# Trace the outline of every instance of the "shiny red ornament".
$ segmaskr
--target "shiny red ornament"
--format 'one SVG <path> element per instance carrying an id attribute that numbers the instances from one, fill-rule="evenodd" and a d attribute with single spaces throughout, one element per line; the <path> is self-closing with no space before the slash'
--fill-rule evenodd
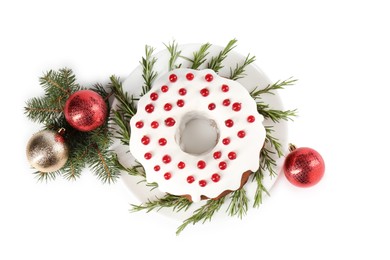
<path id="1" fill-rule="evenodd" d="M 325 170 L 325 164 L 323 158 L 315 149 L 305 147 L 297 148 L 291 144 L 290 148 L 290 152 L 286 158 L 284 164 L 283 168 L 285 175 L 289 182 L 296 186 L 301 187 L 310 187 L 318 183 L 322 178 L 324 174 Z"/>
<path id="2" fill-rule="evenodd" d="M 64 110 L 65 117 L 67 122 L 74 128 L 80 131 L 86 132 L 91 131 L 101 126 L 106 122 L 107 116 L 107 105 L 103 98 L 99 94 L 94 91 L 90 90 L 82 90 L 74 93 L 70 96 L 66 102 Z"/>

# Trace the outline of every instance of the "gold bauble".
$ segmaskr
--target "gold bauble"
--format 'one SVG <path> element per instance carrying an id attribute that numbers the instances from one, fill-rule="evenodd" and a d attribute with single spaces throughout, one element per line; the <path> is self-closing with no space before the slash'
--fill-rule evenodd
<path id="1" fill-rule="evenodd" d="M 26 150 L 27 158 L 32 167 L 42 172 L 52 172 L 56 171 L 60 169 L 64 166 L 67 161 L 69 153 L 68 151 L 68 147 L 63 137 L 58 133 L 54 131 L 50 130 L 43 130 L 33 135 L 28 142 Z"/>

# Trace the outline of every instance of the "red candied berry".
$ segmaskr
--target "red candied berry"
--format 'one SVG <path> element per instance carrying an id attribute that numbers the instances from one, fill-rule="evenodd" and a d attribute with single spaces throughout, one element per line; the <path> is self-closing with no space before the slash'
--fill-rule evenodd
<path id="1" fill-rule="evenodd" d="M 143 121 L 140 121 L 136 122 L 135 126 L 137 127 L 135 128 L 142 128 L 144 125 Z"/>
<path id="2" fill-rule="evenodd" d="M 183 96 L 186 95 L 187 91 L 185 88 L 180 88 L 178 92 L 179 94 L 179 95 Z"/>
<path id="3" fill-rule="evenodd" d="M 184 169 L 185 167 L 185 163 L 181 161 L 181 162 L 178 163 L 178 168 L 180 169 Z"/>
<path id="4" fill-rule="evenodd" d="M 229 119 L 225 121 L 225 125 L 228 127 L 232 127 L 234 124 L 233 120 Z"/>
<path id="5" fill-rule="evenodd" d="M 165 125 L 169 127 L 170 127 L 174 126 L 176 122 L 173 118 L 170 117 L 165 120 Z"/>
<path id="6" fill-rule="evenodd" d="M 177 106 L 179 107 L 183 107 L 185 103 L 184 100 L 180 99 L 177 101 Z"/>
<path id="7" fill-rule="evenodd" d="M 193 176 L 188 176 L 187 178 L 187 182 L 191 184 L 192 183 L 196 180 L 195 179 Z"/>
<path id="8" fill-rule="evenodd" d="M 219 163 L 219 167 L 221 170 L 225 170 L 227 167 L 227 163 L 225 162 L 221 162 Z"/>
<path id="9" fill-rule="evenodd" d="M 228 154 L 228 158 L 231 160 L 237 159 L 235 158 L 237 157 L 235 152 L 229 152 Z"/>
<path id="10" fill-rule="evenodd" d="M 156 128 L 158 128 L 159 124 L 157 121 L 152 121 L 151 123 L 151 127 L 155 129 Z"/>
<path id="11" fill-rule="evenodd" d="M 171 162 L 171 157 L 168 155 L 164 155 L 162 159 L 163 163 L 167 164 Z"/>
<path id="12" fill-rule="evenodd" d="M 228 92 L 229 90 L 229 86 L 225 84 L 223 84 L 221 88 L 222 91 L 224 92 Z"/>
<path id="13" fill-rule="evenodd" d="M 158 98 L 158 94 L 155 92 L 154 92 L 150 94 L 150 98 L 152 101 L 156 101 Z"/>
<path id="14" fill-rule="evenodd" d="M 165 93 L 169 90 L 169 87 L 165 85 L 164 84 L 161 88 L 161 91 Z"/>
<path id="15" fill-rule="evenodd" d="M 199 162 L 198 160 L 197 167 L 200 169 L 204 169 L 206 166 L 206 162 L 202 160 L 200 160 Z"/>
<path id="16" fill-rule="evenodd" d="M 150 138 L 147 136 L 143 136 L 141 140 L 141 143 L 145 145 L 148 145 L 150 142 Z"/>
<path id="17" fill-rule="evenodd" d="M 168 103 L 167 102 L 164 106 L 164 110 L 166 111 L 170 111 L 172 108 L 172 104 Z"/>
<path id="18" fill-rule="evenodd" d="M 207 185 L 207 181 L 205 180 L 201 180 L 200 179 L 199 184 L 201 187 L 205 187 Z"/>
<path id="19" fill-rule="evenodd" d="M 249 123 L 253 123 L 255 121 L 255 117 L 253 115 L 249 115 L 251 116 L 248 116 L 247 120 Z"/>
<path id="20" fill-rule="evenodd" d="M 237 135 L 239 138 L 243 138 L 247 135 L 246 134 L 244 130 L 242 130 L 238 132 Z"/>
<path id="21" fill-rule="evenodd" d="M 194 79 L 194 74 L 192 73 L 187 73 L 186 76 L 187 80 L 191 80 L 190 81 Z"/>
<path id="22" fill-rule="evenodd" d="M 145 111 L 148 113 L 152 113 L 154 110 L 154 106 L 151 104 L 149 104 L 145 106 Z"/>
<path id="23" fill-rule="evenodd" d="M 221 158 L 222 154 L 220 151 L 216 151 L 218 152 L 214 152 L 213 157 L 214 159 L 218 159 Z"/>
<path id="24" fill-rule="evenodd" d="M 173 74 L 172 73 L 169 77 L 169 81 L 172 82 L 176 82 L 177 80 L 177 75 Z"/>
<path id="25" fill-rule="evenodd" d="M 237 102 L 233 103 L 232 107 L 233 111 L 236 111 L 237 112 L 241 110 L 241 103 L 240 103 Z"/>
<path id="26" fill-rule="evenodd" d="M 172 177 L 171 173 L 168 172 L 164 174 L 164 179 L 168 180 Z"/>
<path id="27" fill-rule="evenodd" d="M 152 154 L 149 152 L 148 152 L 144 154 L 144 158 L 147 160 L 151 159 L 152 158 Z"/>
<path id="28" fill-rule="evenodd" d="M 214 110 L 216 107 L 217 106 L 213 103 L 210 103 L 208 106 L 209 111 L 210 110 Z"/>
<path id="29" fill-rule="evenodd" d="M 207 88 L 203 88 L 200 92 L 200 93 L 203 97 L 207 97 L 209 94 L 209 90 Z"/>
<path id="30" fill-rule="evenodd" d="M 214 182 L 218 182 L 220 179 L 220 175 L 216 173 L 211 176 L 211 180 Z"/>
<path id="31" fill-rule="evenodd" d="M 154 166 L 154 169 L 156 172 L 160 170 L 160 166 L 159 165 L 155 165 L 157 166 Z"/>
<path id="32" fill-rule="evenodd" d="M 228 145 L 230 142 L 230 138 L 224 138 L 222 141 L 222 142 L 224 145 Z"/>
<path id="33" fill-rule="evenodd" d="M 226 99 L 224 100 L 223 101 L 223 105 L 225 106 L 229 106 L 230 104 L 230 99 Z"/>
<path id="34" fill-rule="evenodd" d="M 167 144 L 167 140 L 164 138 L 160 138 L 159 141 L 159 145 L 163 146 Z"/>
<path id="35" fill-rule="evenodd" d="M 205 75 L 205 79 L 207 82 L 211 82 L 213 79 L 213 75 L 211 74 L 207 74 Z"/>

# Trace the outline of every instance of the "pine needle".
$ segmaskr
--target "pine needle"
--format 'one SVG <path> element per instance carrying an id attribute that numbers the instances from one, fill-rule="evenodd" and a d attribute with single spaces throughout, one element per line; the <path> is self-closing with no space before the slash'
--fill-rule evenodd
<path id="1" fill-rule="evenodd" d="M 247 213 L 248 209 L 248 198 L 246 194 L 246 192 L 244 188 L 232 192 L 232 193 L 230 197 L 231 200 L 227 210 L 229 216 L 237 216 L 241 219 Z"/>
<path id="2" fill-rule="evenodd" d="M 148 200 L 147 202 L 140 205 L 132 205 L 131 213 L 132 212 L 136 212 L 144 210 L 146 210 L 146 212 L 149 212 L 153 210 L 159 211 L 163 208 L 172 208 L 172 211 L 177 212 L 189 210 L 187 209 L 193 204 L 188 199 L 182 196 L 177 196 L 169 194 L 166 194 L 166 195 L 160 198 L 156 198 L 156 200 Z"/>
<path id="3" fill-rule="evenodd" d="M 237 41 L 236 39 L 232 39 L 234 40 L 230 40 L 226 47 L 216 56 L 211 58 L 210 62 L 208 64 L 208 68 L 213 70 L 216 72 L 223 68 L 222 62 L 225 60 L 228 55 L 230 51 L 236 47 L 236 45 L 235 45 Z"/>
<path id="4" fill-rule="evenodd" d="M 168 44 L 164 44 L 165 46 L 169 52 L 170 53 L 169 66 L 168 65 L 169 71 L 170 71 L 174 69 L 178 68 L 182 65 L 181 64 L 177 66 L 175 64 L 178 58 L 180 57 L 181 51 L 178 50 L 178 45 L 174 40 L 173 42 Z"/>
<path id="5" fill-rule="evenodd" d="M 245 70 L 247 67 L 248 66 L 256 60 L 255 56 L 250 56 L 250 54 L 248 54 L 244 61 L 240 66 L 238 63 L 233 71 L 231 67 L 230 70 L 230 74 L 229 78 L 233 80 L 236 80 L 246 77 Z"/>
<path id="6" fill-rule="evenodd" d="M 175 235 L 179 235 L 189 224 L 195 224 L 199 222 L 205 223 L 207 221 L 211 221 L 212 218 L 216 212 L 217 213 L 224 203 L 225 199 L 225 197 L 223 197 L 217 200 L 208 200 L 205 205 L 202 206 L 196 210 L 194 212 L 192 216 L 185 220 L 183 222 L 178 228 Z"/>
<path id="7" fill-rule="evenodd" d="M 198 51 L 194 52 L 193 54 L 193 58 L 191 59 L 187 57 L 181 56 L 184 59 L 191 62 L 192 64 L 190 68 L 193 69 L 197 69 L 206 62 L 206 57 L 209 53 L 208 50 L 211 46 L 210 42 L 205 44 L 201 45 L 201 46 Z"/>
<path id="8" fill-rule="evenodd" d="M 157 76 L 157 72 L 153 71 L 155 62 L 156 63 L 157 59 L 154 57 L 152 57 L 154 50 L 155 49 L 147 45 L 145 47 L 145 57 L 142 57 L 142 59 L 140 63 L 141 64 L 143 73 L 142 76 L 144 80 L 144 84 L 142 87 L 142 95 L 146 94 L 151 88 L 153 82 Z"/>

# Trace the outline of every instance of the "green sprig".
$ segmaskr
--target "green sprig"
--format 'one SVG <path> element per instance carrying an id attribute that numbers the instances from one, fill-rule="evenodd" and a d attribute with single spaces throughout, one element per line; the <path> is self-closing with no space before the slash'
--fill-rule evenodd
<path id="1" fill-rule="evenodd" d="M 250 54 L 248 54 L 244 61 L 241 65 L 237 64 L 236 65 L 235 69 L 230 68 L 230 74 L 229 78 L 233 80 L 237 80 L 245 77 L 246 76 L 245 71 L 247 67 L 248 66 L 256 60 L 256 57 L 254 56 L 250 56 Z"/>
<path id="2" fill-rule="evenodd" d="M 123 91 L 122 83 L 119 78 L 111 75 L 110 80 L 109 88 L 110 87 L 118 103 L 117 107 L 113 110 L 112 114 L 111 119 L 118 127 L 118 129 L 115 129 L 116 137 L 120 139 L 121 143 L 125 145 L 129 145 L 130 135 L 131 131 L 130 127 L 129 122 L 132 116 L 136 114 L 137 110 L 134 101 L 133 97 L 130 97 L 127 93 Z"/>
<path id="3" fill-rule="evenodd" d="M 146 94 L 151 88 L 153 82 L 157 76 L 157 71 L 156 73 L 153 69 L 155 64 L 157 60 L 155 57 L 152 57 L 154 50 L 155 49 L 151 47 L 147 45 L 145 47 L 145 57 L 142 57 L 142 59 L 140 63 L 141 64 L 143 73 L 142 76 L 144 80 L 144 83 L 142 87 L 142 95 Z"/>
<path id="4" fill-rule="evenodd" d="M 267 126 L 265 127 L 266 133 L 266 143 L 269 143 L 271 147 L 275 148 L 274 149 L 277 153 L 278 157 L 280 157 L 284 155 L 283 149 L 281 144 L 278 139 L 273 136 L 272 134 L 274 131 L 272 126 Z"/>
<path id="5" fill-rule="evenodd" d="M 159 211 L 163 208 L 170 208 L 175 212 L 186 211 L 193 204 L 188 199 L 182 196 L 178 196 L 169 194 L 166 194 L 166 195 L 160 198 L 156 197 L 156 200 L 149 200 L 146 202 L 140 205 L 132 205 L 132 207 L 131 211 L 134 212 L 145 210 L 148 212 L 155 210 Z"/>
<path id="6" fill-rule="evenodd" d="M 178 58 L 180 57 L 181 51 L 178 50 L 178 45 L 174 40 L 173 42 L 168 44 L 164 44 L 167 49 L 169 52 L 170 53 L 169 66 L 168 65 L 169 71 L 170 71 L 174 69 L 182 67 L 181 66 L 181 64 L 176 66 L 175 64 Z"/>
<path id="7" fill-rule="evenodd" d="M 230 40 L 229 42 L 223 50 L 216 56 L 211 58 L 210 62 L 209 62 L 207 67 L 210 69 L 214 70 L 216 72 L 223 68 L 222 62 L 225 60 L 228 55 L 230 51 L 236 47 L 236 45 L 235 45 L 237 41 L 236 39 L 232 39 L 234 40 Z"/>
<path id="8" fill-rule="evenodd" d="M 211 44 L 210 43 L 206 43 L 202 45 L 201 46 L 198 51 L 194 52 L 193 54 L 193 58 L 191 59 L 187 57 L 183 56 L 180 56 L 184 59 L 191 62 L 192 64 L 190 68 L 193 69 L 199 69 L 199 67 L 203 65 L 206 61 L 207 60 L 206 57 L 209 53 L 208 50 L 211 46 Z"/>
<path id="9" fill-rule="evenodd" d="M 205 223 L 207 221 L 211 221 L 212 218 L 216 212 L 218 212 L 224 203 L 225 199 L 225 197 L 223 197 L 217 200 L 208 200 L 205 205 L 202 206 L 193 212 L 193 215 L 185 220 L 183 222 L 178 228 L 175 235 L 179 235 L 189 224 L 195 224 L 199 222 Z"/>
<path id="10" fill-rule="evenodd" d="M 277 81 L 274 83 L 269 85 L 263 89 L 260 89 L 256 88 L 252 91 L 250 93 L 251 97 L 255 99 L 259 98 L 261 95 L 265 94 L 269 94 L 274 95 L 276 90 L 284 89 L 286 86 L 290 86 L 294 85 L 297 81 L 297 79 L 293 79 L 292 77 L 288 79 L 281 81 Z"/>
<path id="11" fill-rule="evenodd" d="M 264 193 L 268 195 L 269 197 L 269 193 L 264 186 L 263 183 L 264 174 L 263 173 L 263 166 L 261 166 L 257 171 L 253 173 L 253 176 L 252 181 L 254 181 L 258 184 L 257 185 L 254 197 L 253 207 L 258 208 L 262 203 L 263 199 L 263 195 Z"/>
<path id="12" fill-rule="evenodd" d="M 275 159 L 272 158 L 272 154 L 274 154 L 276 153 L 264 147 L 261 151 L 260 154 L 260 168 L 264 171 L 268 171 L 270 176 L 271 177 L 275 177 L 277 176 L 277 172 L 275 171 L 276 163 Z"/>
<path id="13" fill-rule="evenodd" d="M 263 115 L 267 119 L 271 119 L 274 123 L 278 123 L 282 120 L 286 121 L 294 119 L 292 118 L 297 116 L 297 109 L 291 110 L 282 110 L 274 109 L 270 108 L 269 104 L 264 103 L 262 100 L 262 95 L 267 94 L 274 95 L 276 90 L 284 89 L 287 86 L 295 85 L 293 84 L 298 80 L 290 78 L 282 81 L 278 81 L 273 84 L 269 85 L 263 89 L 256 88 L 250 92 L 251 97 L 256 100 L 258 112 Z"/>
<path id="14" fill-rule="evenodd" d="M 257 111 L 267 119 L 271 119 L 274 123 L 278 123 L 282 120 L 286 121 L 290 120 L 292 121 L 294 117 L 298 116 L 297 115 L 297 111 L 296 109 L 292 110 L 287 110 L 271 109 L 268 104 L 265 104 L 265 103 L 261 101 L 257 101 Z"/>
<path id="15" fill-rule="evenodd" d="M 248 209 L 248 198 L 245 189 L 242 188 L 233 192 L 232 193 L 230 197 L 231 200 L 229 205 L 227 211 L 230 216 L 237 216 L 241 219 L 247 213 Z"/>

